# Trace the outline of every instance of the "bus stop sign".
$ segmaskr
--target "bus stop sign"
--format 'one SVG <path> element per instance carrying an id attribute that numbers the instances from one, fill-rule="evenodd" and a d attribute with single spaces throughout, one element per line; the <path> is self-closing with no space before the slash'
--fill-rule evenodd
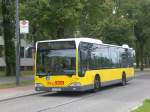
<path id="1" fill-rule="evenodd" d="M 29 21 L 27 20 L 20 20 L 20 32 L 21 34 L 25 34 L 29 33 Z"/>

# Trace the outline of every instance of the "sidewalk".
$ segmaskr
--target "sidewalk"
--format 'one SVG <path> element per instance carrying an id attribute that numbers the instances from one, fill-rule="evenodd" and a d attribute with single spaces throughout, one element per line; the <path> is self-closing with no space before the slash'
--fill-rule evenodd
<path id="1" fill-rule="evenodd" d="M 11 88 L 4 89 L 0 89 L 0 102 L 3 101 L 16 98 L 25 96 L 37 94 L 42 92 L 36 92 L 34 89 L 34 85 L 30 85 L 30 86 L 19 87 Z"/>
<path id="2" fill-rule="evenodd" d="M 136 72 L 146 72 L 150 71 L 150 68 L 144 68 L 144 71 L 140 71 L 142 70 L 136 68 L 135 71 Z"/>
<path id="3" fill-rule="evenodd" d="M 0 89 L 0 102 L 3 101 L 15 98 L 26 96 L 40 93 L 41 92 L 36 92 L 34 88 L 34 87 L 33 83 L 32 85 L 16 87 L 8 88 Z M 15 83 L 16 79 L 16 77 L 14 76 L 10 76 L 12 77 L 0 77 L 0 85 L 7 84 Z M 32 75 L 25 75 L 27 76 L 22 76 L 20 77 L 20 81 L 34 81 L 34 76 Z"/>

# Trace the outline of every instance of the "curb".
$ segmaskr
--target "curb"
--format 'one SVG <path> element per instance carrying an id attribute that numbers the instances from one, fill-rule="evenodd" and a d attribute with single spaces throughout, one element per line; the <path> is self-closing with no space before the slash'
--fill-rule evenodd
<path id="1" fill-rule="evenodd" d="M 25 97 L 30 96 L 41 94 L 46 93 L 48 92 L 40 92 L 38 93 L 32 93 L 24 95 L 17 96 L 4 99 L 1 99 L 0 102 L 2 102 L 12 100 Z"/>
<path id="2" fill-rule="evenodd" d="M 139 103 L 138 105 L 132 108 L 130 112 L 132 112 L 139 108 L 139 107 L 143 105 L 143 103 Z"/>

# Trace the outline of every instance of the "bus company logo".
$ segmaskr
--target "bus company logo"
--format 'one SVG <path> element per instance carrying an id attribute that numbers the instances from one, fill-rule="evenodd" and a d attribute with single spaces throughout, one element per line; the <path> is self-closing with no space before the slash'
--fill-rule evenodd
<path id="1" fill-rule="evenodd" d="M 57 85 L 64 85 L 64 81 L 56 81 L 54 82 L 47 82 L 47 84 L 52 86 Z"/>
<path id="2" fill-rule="evenodd" d="M 55 82 L 47 82 L 48 85 L 54 86 L 55 84 Z"/>

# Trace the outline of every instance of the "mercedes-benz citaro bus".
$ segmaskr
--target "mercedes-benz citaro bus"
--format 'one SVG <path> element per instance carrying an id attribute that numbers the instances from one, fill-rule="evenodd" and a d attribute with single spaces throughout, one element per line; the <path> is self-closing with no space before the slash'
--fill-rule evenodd
<path id="1" fill-rule="evenodd" d="M 127 45 L 118 46 L 109 44 L 105 44 L 100 40 L 89 38 L 72 38 L 68 39 L 63 39 L 53 40 L 39 41 L 36 43 L 35 70 L 35 89 L 38 91 L 83 91 L 90 90 L 95 91 L 99 90 L 100 87 L 106 86 L 118 83 L 122 84 L 123 86 L 127 84 L 125 83 L 133 78 L 134 78 L 134 71 L 133 64 L 134 50 Z"/>

